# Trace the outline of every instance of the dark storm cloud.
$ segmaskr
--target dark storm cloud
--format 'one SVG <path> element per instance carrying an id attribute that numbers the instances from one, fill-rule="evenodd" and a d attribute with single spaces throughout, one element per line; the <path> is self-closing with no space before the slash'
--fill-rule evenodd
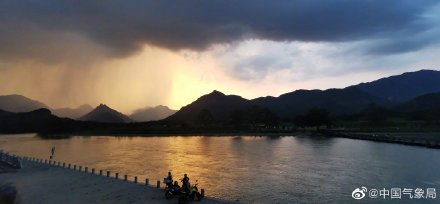
<path id="1" fill-rule="evenodd" d="M 104 55 L 117 56 L 124 56 L 138 50 L 145 43 L 169 49 L 182 49 L 203 50 L 216 43 L 227 43 L 251 38 L 278 41 L 347 41 L 379 38 L 388 39 L 398 33 L 416 34 L 429 29 L 434 26 L 423 21 L 423 13 L 437 2 L 432 0 L 417 1 L 409 0 L 371 0 L 367 1 L 343 0 L 276 0 L 272 1 L 260 0 L 105 0 L 0 0 L 0 51 L 0 58 L 20 57 L 51 58 L 51 53 L 69 49 L 70 45 L 65 45 L 61 42 L 71 43 L 79 37 L 82 41 L 89 40 L 104 50 Z M 418 45 L 416 40 L 409 46 L 393 46 L 393 52 L 406 51 L 412 47 L 425 46 L 425 42 L 421 40 L 423 44 Z M 380 52 L 387 50 L 386 46 L 376 49 Z M 42 53 L 44 47 L 47 52 Z"/>

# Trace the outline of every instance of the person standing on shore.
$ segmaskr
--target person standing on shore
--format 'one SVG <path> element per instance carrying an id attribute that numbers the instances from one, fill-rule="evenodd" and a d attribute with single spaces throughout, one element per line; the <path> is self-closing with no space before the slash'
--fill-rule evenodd
<path id="1" fill-rule="evenodd" d="M 184 178 L 181 179 L 182 183 L 182 189 L 187 190 L 189 193 L 190 187 L 189 178 L 186 173 L 185 175 L 184 173 Z"/>
<path id="2" fill-rule="evenodd" d="M 55 147 L 54 145 L 51 149 L 51 152 L 50 159 L 53 159 L 53 157 L 55 153 Z"/>
<path id="3" fill-rule="evenodd" d="M 171 173 L 171 172 L 172 171 L 168 172 L 168 176 L 166 177 L 164 181 L 165 183 L 168 187 L 169 188 L 171 189 L 173 186 L 173 177 Z"/>

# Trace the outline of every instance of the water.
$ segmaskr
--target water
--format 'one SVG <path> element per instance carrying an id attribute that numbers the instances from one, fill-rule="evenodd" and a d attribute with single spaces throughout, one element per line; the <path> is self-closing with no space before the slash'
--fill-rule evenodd
<path id="1" fill-rule="evenodd" d="M 192 182 L 198 179 L 199 186 L 205 188 L 208 195 L 248 203 L 343 203 L 356 201 L 350 195 L 355 188 L 364 186 L 370 188 L 435 188 L 440 192 L 440 172 L 437 167 L 440 163 L 440 150 L 394 144 L 338 138 L 282 137 L 204 137 L 200 136 L 188 137 L 118 137 L 96 136 L 88 137 L 78 136 L 67 139 L 43 139 L 32 134 L 28 135 L 0 135 L 0 149 L 21 155 L 32 156 L 48 159 L 52 145 L 56 147 L 55 160 L 119 173 L 128 174 L 130 179 L 137 175 L 141 181 L 148 177 L 153 182 L 166 176 L 168 170 L 172 170 L 175 177 L 180 177 L 187 172 Z M 366 201 L 397 201 L 389 199 L 375 198 Z"/>

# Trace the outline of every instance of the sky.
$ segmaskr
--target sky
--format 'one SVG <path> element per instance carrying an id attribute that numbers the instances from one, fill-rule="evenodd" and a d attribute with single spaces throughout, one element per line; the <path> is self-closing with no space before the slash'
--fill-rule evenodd
<path id="1" fill-rule="evenodd" d="M 440 2 L 433 0 L 365 0 L 361 1 L 345 0 L 208 0 L 50 0 L 0 0 L 0 95 L 20 94 L 42 102 L 54 108 L 79 106 L 83 104 L 97 105 L 103 103 L 124 113 L 148 106 L 165 105 L 177 109 L 192 102 L 202 95 L 218 90 L 226 94 L 237 94 L 249 99 L 269 95 L 274 96 L 300 89 L 316 89 L 339 88 L 388 76 L 423 69 L 440 69 Z"/>

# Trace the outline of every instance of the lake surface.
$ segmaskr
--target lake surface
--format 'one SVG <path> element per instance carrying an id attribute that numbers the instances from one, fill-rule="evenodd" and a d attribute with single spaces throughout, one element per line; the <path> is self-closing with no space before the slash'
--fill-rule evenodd
<path id="1" fill-rule="evenodd" d="M 130 179 L 137 175 L 141 181 L 148 177 L 153 184 L 158 179 L 162 180 L 170 169 L 178 179 L 186 172 L 193 183 L 198 179 L 199 186 L 206 189 L 207 196 L 236 200 L 245 203 L 339 203 L 354 202 L 352 191 L 363 186 L 369 189 L 398 188 L 435 188 L 440 192 L 440 150 L 394 144 L 339 138 L 316 138 L 301 136 L 277 137 L 211 137 L 207 136 L 181 137 L 138 137 L 78 136 L 67 139 L 43 139 L 33 134 L 26 135 L 0 135 L 0 149 L 20 155 L 48 159 L 52 145 L 56 147 L 55 160 L 123 174 L 128 174 Z M 372 199 L 366 197 L 361 201 L 378 202 L 416 202 L 403 196 L 402 200 L 383 198 Z M 440 198 L 422 201 L 439 202 Z"/>

